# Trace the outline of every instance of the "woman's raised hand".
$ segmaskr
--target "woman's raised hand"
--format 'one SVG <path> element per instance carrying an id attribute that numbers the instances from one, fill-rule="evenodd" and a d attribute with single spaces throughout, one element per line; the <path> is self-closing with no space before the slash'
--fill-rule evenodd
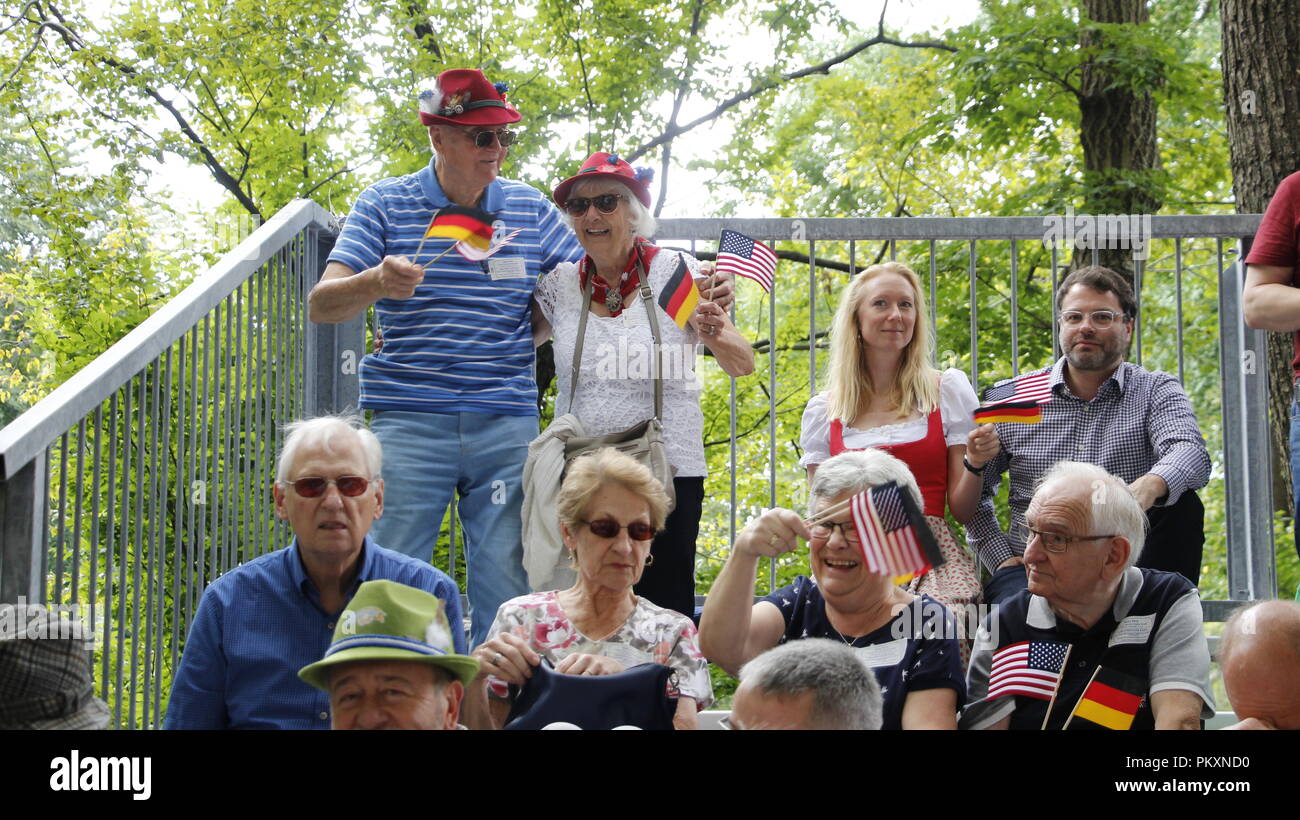
<path id="1" fill-rule="evenodd" d="M 968 434 L 966 459 L 971 466 L 977 469 L 981 468 L 997 456 L 1000 449 L 1000 441 L 994 424 L 989 423 L 977 427 Z"/>
<path id="2" fill-rule="evenodd" d="M 532 674 L 532 668 L 541 663 L 541 658 L 528 644 L 525 640 L 511 633 L 502 633 L 475 648 L 472 654 L 480 661 L 479 679 L 491 674 L 511 685 L 522 686 Z"/>
<path id="3" fill-rule="evenodd" d="M 758 517 L 750 520 L 737 536 L 733 550 L 745 552 L 756 557 L 772 557 L 791 552 L 798 548 L 800 538 L 808 540 L 811 536 L 807 525 L 797 513 L 783 508 L 774 508 L 765 511 Z"/>

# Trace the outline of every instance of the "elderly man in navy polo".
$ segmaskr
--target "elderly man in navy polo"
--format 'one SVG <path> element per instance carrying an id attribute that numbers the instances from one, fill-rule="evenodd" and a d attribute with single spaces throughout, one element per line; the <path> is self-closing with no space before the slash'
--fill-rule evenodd
<path id="1" fill-rule="evenodd" d="M 382 457 L 379 441 L 354 418 L 327 416 L 290 424 L 279 461 L 274 494 L 277 516 L 288 521 L 296 536 L 289 546 L 247 562 L 215 580 L 203 593 L 174 682 L 164 725 L 165 729 L 218 729 L 251 728 L 328 729 L 330 724 L 329 696 L 298 679 L 297 670 L 321 658 L 329 646 L 339 614 L 364 581 L 387 579 L 425 591 L 443 600 L 457 653 L 466 653 L 458 588 L 444 573 L 428 564 L 380 547 L 367 533 L 384 511 L 384 482 L 380 477 Z"/>
<path id="2" fill-rule="evenodd" d="M 393 489 L 388 498 L 389 515 L 376 529 L 381 541 L 405 553 L 429 562 L 453 491 L 459 494 L 458 512 L 465 528 L 473 645 L 483 641 L 500 604 L 528 592 L 521 541 L 522 472 L 529 442 L 539 434 L 530 305 L 537 278 L 563 261 L 580 261 L 584 252 L 549 200 L 530 186 L 497 176 L 517 132 L 506 126 L 521 120 L 502 83 L 491 84 L 480 70 L 454 69 L 439 74 L 436 90 L 420 95 L 420 115 L 435 155 L 430 165 L 413 174 L 382 180 L 362 193 L 345 223 L 321 280 L 308 297 L 313 322 L 347 322 L 374 304 L 383 343 L 360 364 L 361 407 L 375 411 L 371 426 L 387 450 Z M 450 249 L 452 239 L 423 239 L 433 213 L 451 205 L 476 208 L 495 215 L 494 241 L 519 228 L 512 241 L 486 260 L 473 261 Z M 730 301 L 731 281 L 720 278 L 714 300 L 725 307 Z"/>

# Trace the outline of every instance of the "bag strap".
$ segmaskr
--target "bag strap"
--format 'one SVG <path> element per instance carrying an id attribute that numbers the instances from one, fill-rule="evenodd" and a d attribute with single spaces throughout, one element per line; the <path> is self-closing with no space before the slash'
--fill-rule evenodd
<path id="1" fill-rule="evenodd" d="M 634 247 L 639 290 L 652 332 L 655 351 L 655 398 L 654 418 L 662 419 L 662 346 L 657 315 L 654 309 L 653 296 L 639 251 Z M 576 395 L 576 387 L 587 322 L 589 316 L 594 287 L 594 272 L 588 279 L 584 289 L 582 309 L 578 327 L 573 359 L 571 364 L 569 401 L 566 413 L 571 412 Z"/>

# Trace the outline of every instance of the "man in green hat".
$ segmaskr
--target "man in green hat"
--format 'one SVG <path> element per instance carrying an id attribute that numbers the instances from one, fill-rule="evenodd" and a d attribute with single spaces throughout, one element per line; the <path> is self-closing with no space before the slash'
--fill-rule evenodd
<path id="1" fill-rule="evenodd" d="M 331 729 L 456 729 L 465 688 L 478 674 L 479 664 L 475 658 L 455 653 L 453 639 L 442 600 L 427 592 L 387 580 L 373 580 L 362 584 L 337 621 L 331 644 L 322 659 L 298 671 L 303 681 L 330 694 Z"/>

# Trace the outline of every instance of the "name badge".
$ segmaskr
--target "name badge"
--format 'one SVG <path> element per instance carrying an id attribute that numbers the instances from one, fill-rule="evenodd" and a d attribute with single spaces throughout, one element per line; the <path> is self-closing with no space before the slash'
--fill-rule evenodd
<path id="1" fill-rule="evenodd" d="M 895 666 L 903 660 L 907 647 L 907 639 L 897 639 L 886 643 L 860 647 L 854 647 L 854 651 L 860 661 L 866 666 L 870 668 L 885 666 Z"/>
<path id="2" fill-rule="evenodd" d="M 1146 643 L 1154 626 L 1155 614 L 1141 616 L 1130 616 L 1123 619 L 1117 626 L 1109 639 L 1108 646 L 1114 646 L 1124 644 L 1142 644 Z"/>
<path id="3" fill-rule="evenodd" d="M 629 328 L 641 326 L 647 326 L 649 322 L 645 307 L 638 296 L 635 302 L 630 302 L 625 304 L 620 315 L 623 320 L 624 325 Z"/>
<path id="4" fill-rule="evenodd" d="M 524 260 L 518 257 L 493 257 L 488 260 L 489 274 L 492 280 L 517 279 L 526 278 L 526 268 Z"/>

